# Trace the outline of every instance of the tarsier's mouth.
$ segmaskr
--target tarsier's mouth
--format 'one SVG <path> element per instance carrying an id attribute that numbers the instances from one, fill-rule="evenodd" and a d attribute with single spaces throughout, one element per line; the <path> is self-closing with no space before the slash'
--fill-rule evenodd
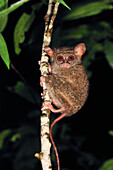
<path id="1" fill-rule="evenodd" d="M 65 62 L 67 63 L 63 62 L 65 63 L 61 63 L 63 68 L 69 68 L 69 64 L 71 63 Z"/>

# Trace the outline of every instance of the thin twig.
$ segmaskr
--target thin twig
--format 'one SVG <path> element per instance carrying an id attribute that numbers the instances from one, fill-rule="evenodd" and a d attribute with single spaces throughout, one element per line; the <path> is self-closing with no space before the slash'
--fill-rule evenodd
<path id="1" fill-rule="evenodd" d="M 42 50 L 42 54 L 40 66 L 41 74 L 43 76 L 47 76 L 48 72 L 48 61 L 49 59 L 47 55 L 44 50 L 45 45 L 46 46 L 49 46 L 51 42 L 51 38 L 53 27 L 54 20 L 55 20 L 58 9 L 58 7 L 60 3 L 53 0 L 49 0 L 48 8 L 47 12 L 45 16 L 45 28 L 43 41 Z M 52 166 L 50 156 L 50 150 L 51 144 L 49 140 L 49 133 L 50 115 L 50 110 L 46 107 L 44 107 L 42 111 L 41 122 L 41 151 L 40 153 L 36 153 L 35 156 L 40 159 L 40 160 L 42 164 L 42 169 L 45 170 L 52 170 Z M 44 101 L 47 101 L 51 102 L 51 100 L 49 96 L 48 92 L 46 88 L 46 85 L 43 81 L 43 93 Z M 54 3 L 54 8 L 52 12 L 52 6 Z M 53 16 L 50 18 L 51 14 Z"/>

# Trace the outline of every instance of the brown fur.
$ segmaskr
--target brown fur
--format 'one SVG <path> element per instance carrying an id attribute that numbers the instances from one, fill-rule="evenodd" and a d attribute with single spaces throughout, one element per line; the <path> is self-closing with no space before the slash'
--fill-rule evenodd
<path id="1" fill-rule="evenodd" d="M 65 54 L 65 58 L 67 53 L 70 54 L 74 54 L 74 52 L 72 48 L 63 48 L 61 49 L 57 49 L 53 50 L 54 52 L 54 56 L 52 59 L 52 74 L 48 75 L 46 78 L 46 82 L 47 88 L 50 93 L 50 95 L 58 104 L 59 108 L 63 107 L 67 107 L 70 109 L 67 109 L 66 114 L 67 112 L 67 116 L 71 116 L 71 115 L 76 113 L 84 104 L 86 100 L 88 92 L 88 88 L 89 84 L 86 72 L 84 67 L 81 63 L 81 60 L 78 59 L 76 55 L 75 56 L 75 60 L 70 63 L 69 68 L 65 68 L 61 67 L 61 63 L 60 65 L 57 60 L 57 55 L 61 54 Z"/>

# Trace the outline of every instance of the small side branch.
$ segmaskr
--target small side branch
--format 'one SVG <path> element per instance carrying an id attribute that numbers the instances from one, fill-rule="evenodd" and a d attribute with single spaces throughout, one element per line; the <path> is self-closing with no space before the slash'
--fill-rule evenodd
<path id="1" fill-rule="evenodd" d="M 45 28 L 43 40 L 42 50 L 42 54 L 40 66 L 41 75 L 43 76 L 47 76 L 48 72 L 48 61 L 49 59 L 47 55 L 44 50 L 45 45 L 46 46 L 49 46 L 51 42 L 52 31 L 53 29 L 53 24 L 57 14 L 58 8 L 58 7 L 60 3 L 53 0 L 49 0 L 48 8 L 47 12 L 45 16 Z M 50 115 L 50 110 L 46 107 L 44 107 L 42 111 L 41 122 L 41 151 L 40 153 L 36 153 L 35 156 L 36 157 L 41 160 L 42 165 L 42 169 L 45 170 L 52 170 L 52 166 L 50 156 L 50 150 L 51 144 L 49 140 L 49 133 Z M 44 101 L 48 101 L 51 102 L 51 100 L 48 93 L 45 82 L 43 82 L 43 95 Z M 50 18 L 51 14 L 53 16 Z M 54 5 L 54 8 L 51 7 Z"/>

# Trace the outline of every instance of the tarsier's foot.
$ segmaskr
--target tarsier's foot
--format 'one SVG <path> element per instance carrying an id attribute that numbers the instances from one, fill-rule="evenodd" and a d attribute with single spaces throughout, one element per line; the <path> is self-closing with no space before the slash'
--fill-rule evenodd
<path id="1" fill-rule="evenodd" d="M 40 86 L 42 87 L 43 86 L 43 82 L 45 82 L 45 78 L 46 77 L 42 76 L 40 78 Z"/>
<path id="2" fill-rule="evenodd" d="M 46 101 L 45 101 L 42 106 L 41 110 L 43 110 L 44 106 L 45 107 L 49 108 L 52 112 L 56 113 L 61 112 L 63 112 L 67 110 L 68 109 L 63 107 L 59 109 L 54 109 L 54 108 L 50 102 Z"/>

